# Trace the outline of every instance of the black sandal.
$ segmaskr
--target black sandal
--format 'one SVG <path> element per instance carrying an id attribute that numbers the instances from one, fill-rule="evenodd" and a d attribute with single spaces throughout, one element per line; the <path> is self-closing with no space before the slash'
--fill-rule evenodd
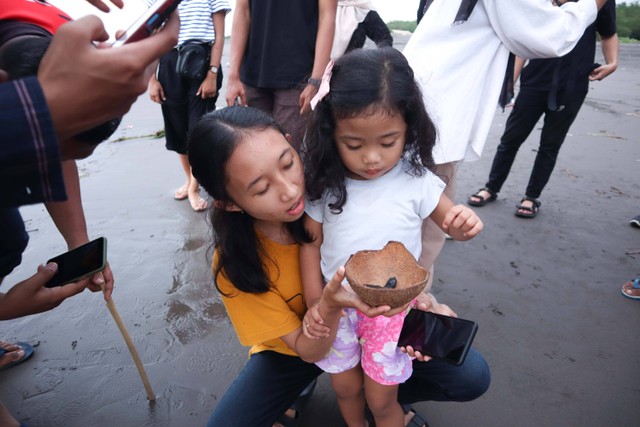
<path id="1" fill-rule="evenodd" d="M 535 218 L 539 210 L 541 203 L 537 199 L 529 197 L 524 197 L 521 201 L 519 205 L 516 205 L 515 215 L 519 217 L 526 218 Z M 533 203 L 532 207 L 524 206 L 522 203 L 525 201 L 529 201 Z"/>
<path id="2" fill-rule="evenodd" d="M 468 198 L 467 203 L 472 206 L 478 207 L 482 207 L 488 203 L 497 200 L 497 193 L 490 189 L 485 187 L 480 189 L 473 195 Z M 479 194 L 482 191 L 487 191 L 490 195 L 489 197 L 485 198 Z M 476 198 L 480 200 L 474 200 L 471 198 Z"/>

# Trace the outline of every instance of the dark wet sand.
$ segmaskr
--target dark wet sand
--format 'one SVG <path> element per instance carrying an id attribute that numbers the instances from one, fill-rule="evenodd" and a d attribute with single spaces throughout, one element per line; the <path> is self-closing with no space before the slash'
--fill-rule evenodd
<path id="1" fill-rule="evenodd" d="M 640 45 L 622 45 L 619 70 L 603 82 L 595 83 L 564 145 L 556 169 L 544 193 L 539 217 L 530 222 L 512 215 L 524 191 L 539 136 L 539 127 L 524 145 L 498 201 L 477 211 L 485 222 L 485 232 L 468 243 L 448 242 L 436 265 L 435 294 L 464 317 L 476 320 L 480 328 L 474 344 L 484 353 L 492 368 L 493 382 L 487 394 L 471 403 L 422 403 L 416 405 L 433 426 L 640 426 L 640 376 L 637 356 L 640 340 L 640 302 L 621 297 L 620 286 L 640 273 L 640 230 L 629 227 L 628 220 L 640 212 Z M 174 202 L 172 193 L 183 178 L 176 156 L 166 151 L 162 139 L 141 138 L 102 145 L 91 158 L 80 163 L 85 208 L 91 236 L 106 236 L 109 241 L 109 259 L 116 278 L 115 303 L 137 346 L 158 400 L 149 404 L 129 352 L 100 295 L 85 292 L 50 312 L 2 323 L 1 339 L 26 341 L 39 344 L 32 360 L 1 373 L 0 398 L 17 418 L 31 426 L 203 426 L 218 399 L 246 360 L 247 350 L 239 345 L 219 299 L 212 289 L 207 250 L 211 239 L 204 215 L 192 212 L 187 202 Z M 21 267 L 5 280 L 3 290 L 34 273 L 37 264 L 66 249 L 42 205 L 22 208 L 31 239 Z M 483 185 L 508 114 L 497 113 L 482 160 L 460 166 L 459 202 Z M 343 425 L 328 380 L 324 375 L 303 416 L 303 426 L 315 427 Z M 144 94 L 125 118 L 117 136 L 137 136 L 163 128 L 160 111 Z"/>

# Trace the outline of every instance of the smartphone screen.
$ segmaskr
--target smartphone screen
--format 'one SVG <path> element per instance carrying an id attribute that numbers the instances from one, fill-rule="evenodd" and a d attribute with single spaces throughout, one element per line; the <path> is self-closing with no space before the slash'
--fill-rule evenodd
<path id="1" fill-rule="evenodd" d="M 417 310 L 411 310 L 405 318 L 398 345 L 402 347 L 411 346 L 414 350 L 431 357 L 443 360 L 455 365 L 462 365 L 477 331 L 477 324 L 473 321 Z"/>
<path id="2" fill-rule="evenodd" d="M 50 259 L 46 263 L 55 262 L 58 266 L 58 270 L 49 282 L 44 286 L 49 288 L 59 286 L 76 281 L 80 279 L 91 275 L 104 269 L 106 265 L 106 248 L 107 243 L 106 238 L 101 237 L 70 251 Z"/>
<path id="3" fill-rule="evenodd" d="M 127 43 L 138 41 L 149 36 L 160 27 L 167 20 L 169 16 L 177 7 L 181 0 L 156 0 L 113 44 L 112 47 L 116 47 L 121 46 Z"/>

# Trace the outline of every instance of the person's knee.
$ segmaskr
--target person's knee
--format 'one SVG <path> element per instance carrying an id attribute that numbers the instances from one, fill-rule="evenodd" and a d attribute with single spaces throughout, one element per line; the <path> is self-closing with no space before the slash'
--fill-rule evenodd
<path id="1" fill-rule="evenodd" d="M 333 378 L 336 375 L 332 375 L 332 385 L 337 398 L 341 400 L 348 400 L 352 399 L 361 395 L 364 391 L 362 382 L 354 381 L 342 381 Z"/>
<path id="2" fill-rule="evenodd" d="M 484 394 L 489 388 L 491 381 L 491 376 L 489 367 L 486 361 L 482 355 L 474 349 L 470 349 L 464 364 L 459 368 L 464 370 L 460 373 L 462 378 L 464 378 L 465 386 L 461 387 L 450 393 L 453 400 L 461 402 L 475 400 Z"/>

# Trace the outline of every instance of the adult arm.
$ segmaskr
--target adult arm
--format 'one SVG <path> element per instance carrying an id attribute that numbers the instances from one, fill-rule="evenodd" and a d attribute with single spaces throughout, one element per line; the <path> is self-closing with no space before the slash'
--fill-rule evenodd
<path id="1" fill-rule="evenodd" d="M 39 67 L 38 78 L 46 99 L 57 136 L 61 141 L 113 118 L 125 114 L 139 95 L 146 91 L 149 78 L 155 68 L 155 61 L 176 44 L 179 27 L 179 16 L 174 12 L 162 30 L 148 38 L 116 48 L 96 48 L 93 42 L 107 41 L 108 35 L 100 19 L 94 16 L 88 16 L 61 26 L 56 34 Z M 60 143 L 62 158 L 66 158 L 65 144 Z"/>
<path id="2" fill-rule="evenodd" d="M 551 1 L 512 0 L 510 1 L 484 1 L 483 4 L 492 28 L 509 51 L 526 59 L 537 58 L 558 57 L 569 53 L 575 46 L 588 26 L 595 21 L 598 11 L 607 0 L 581 0 L 577 2 L 566 2 L 560 7 L 555 7 Z"/>
<path id="3" fill-rule="evenodd" d="M 70 160 L 62 162 L 62 167 L 65 187 L 67 192 L 67 200 L 63 202 L 49 202 L 45 204 L 50 216 L 58 230 L 65 240 L 69 250 L 74 249 L 84 244 L 89 242 L 89 240 L 84 212 L 81 200 L 81 193 L 77 166 L 75 161 Z M 108 264 L 104 270 L 93 275 L 88 285 L 91 291 L 96 292 L 102 291 L 101 284 L 105 284 L 105 290 L 104 297 L 106 302 L 109 299 L 113 290 L 114 281 L 113 274 Z"/>
<path id="4" fill-rule="evenodd" d="M 300 246 L 300 264 L 304 295 L 305 301 L 308 308 L 317 303 L 321 298 L 323 285 L 323 279 L 320 265 L 321 261 L 320 250 L 323 238 L 322 224 L 312 219 L 307 215 L 305 215 L 304 222 L 307 232 L 314 237 L 313 241 Z"/>
<path id="5" fill-rule="evenodd" d="M 337 0 L 319 0 L 318 4 L 319 10 L 319 16 L 318 29 L 316 38 L 314 62 L 311 76 L 313 79 L 320 80 L 328 63 L 329 63 L 335 30 L 335 24 L 337 4 Z M 310 109 L 310 102 L 317 92 L 318 88 L 312 84 L 308 84 L 303 90 L 299 98 L 300 114 L 304 113 Z"/>
<path id="6" fill-rule="evenodd" d="M 212 17 L 215 34 L 215 38 L 211 48 L 210 60 L 209 65 L 221 68 L 221 61 L 225 39 L 224 38 L 226 9 L 212 13 Z M 198 91 L 202 98 L 205 99 L 215 97 L 219 89 L 217 86 L 217 74 L 210 71 L 207 71 L 205 78 Z"/>
<path id="7" fill-rule="evenodd" d="M 235 8 L 232 26 L 230 48 L 230 61 L 226 92 L 226 101 L 228 106 L 232 106 L 238 97 L 240 97 L 241 105 L 247 105 L 246 97 L 243 85 L 240 79 L 240 69 L 245 52 L 249 36 L 251 18 L 248 0 L 237 0 Z"/>
<path id="8" fill-rule="evenodd" d="M 44 95 L 35 76 L 0 84 L 0 180 L 3 184 L 3 191 L 0 200 L 0 207 L 14 207 L 46 201 L 62 201 L 66 199 L 58 145 L 54 127 Z"/>
<path id="9" fill-rule="evenodd" d="M 518 56 L 515 57 L 514 68 L 514 83 L 517 82 L 526 62 L 526 60 Z"/>
<path id="10" fill-rule="evenodd" d="M 601 47 L 606 64 L 599 67 L 592 71 L 589 77 L 591 81 L 599 80 L 603 79 L 612 73 L 617 69 L 619 46 L 619 39 L 617 33 L 616 33 L 608 37 L 601 37 Z"/>

